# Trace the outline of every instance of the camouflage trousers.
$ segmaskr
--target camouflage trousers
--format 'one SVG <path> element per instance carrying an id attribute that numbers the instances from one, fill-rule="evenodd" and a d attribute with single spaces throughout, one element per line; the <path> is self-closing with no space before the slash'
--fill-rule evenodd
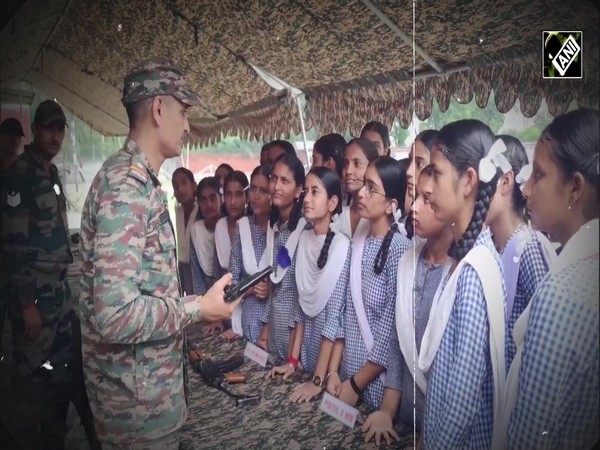
<path id="1" fill-rule="evenodd" d="M 37 338 L 30 341 L 25 335 L 25 328 L 21 309 L 18 302 L 10 302 L 9 311 L 12 326 L 13 356 L 15 367 L 12 376 L 12 384 L 10 398 L 11 421 L 7 427 L 24 448 L 31 449 L 43 448 L 60 449 L 64 447 L 64 438 L 66 430 L 66 421 L 74 372 L 72 367 L 73 347 L 71 322 L 72 314 L 70 310 L 68 298 L 70 294 L 65 280 L 48 285 L 38 294 L 36 306 L 42 320 L 42 328 Z"/>
<path id="2" fill-rule="evenodd" d="M 179 431 L 176 431 L 161 438 L 143 443 L 132 443 L 115 445 L 107 443 L 102 443 L 102 450 L 179 450 L 180 438 Z"/>

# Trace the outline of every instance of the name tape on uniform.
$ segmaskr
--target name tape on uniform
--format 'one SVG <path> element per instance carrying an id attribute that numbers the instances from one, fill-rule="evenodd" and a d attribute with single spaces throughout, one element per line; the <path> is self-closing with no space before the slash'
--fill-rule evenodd
<path id="1" fill-rule="evenodd" d="M 333 418 L 352 429 L 354 426 L 359 414 L 358 410 L 326 392 L 324 392 L 323 398 L 320 407 L 321 410 Z"/>
<path id="2" fill-rule="evenodd" d="M 244 352 L 244 356 L 250 359 L 258 364 L 262 367 L 266 367 L 268 360 L 269 356 L 268 352 L 265 351 L 259 347 L 255 345 L 250 342 L 249 341 L 246 345 Z"/>

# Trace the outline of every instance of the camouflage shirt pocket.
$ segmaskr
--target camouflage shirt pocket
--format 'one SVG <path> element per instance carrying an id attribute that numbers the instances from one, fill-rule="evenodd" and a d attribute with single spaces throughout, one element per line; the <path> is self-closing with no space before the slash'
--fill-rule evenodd
<path id="1" fill-rule="evenodd" d="M 56 196 L 53 191 L 44 192 L 34 194 L 36 208 L 34 215 L 35 227 L 36 231 L 40 233 L 47 238 L 51 237 L 54 229 L 58 226 L 58 216 L 59 212 L 57 206 L 58 205 Z"/>

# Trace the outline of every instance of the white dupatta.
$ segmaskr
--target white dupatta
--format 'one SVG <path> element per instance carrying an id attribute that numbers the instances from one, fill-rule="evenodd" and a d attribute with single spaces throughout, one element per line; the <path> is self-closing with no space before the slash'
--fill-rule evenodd
<path id="1" fill-rule="evenodd" d="M 214 247 L 214 233 L 209 231 L 206 227 L 204 219 L 195 222 L 191 230 L 191 240 L 197 255 L 200 266 L 204 274 L 209 277 L 213 277 Z"/>
<path id="2" fill-rule="evenodd" d="M 494 385 L 493 399 L 494 419 L 494 425 L 499 420 L 506 377 L 505 366 L 505 357 L 504 288 L 500 268 L 496 270 L 490 269 L 498 265 L 490 249 L 484 245 L 477 245 L 460 261 L 446 283 L 441 282 L 434 298 L 428 323 L 422 341 L 419 357 L 419 368 L 425 372 L 429 370 L 439 347 L 452 311 L 453 310 L 459 276 L 464 265 L 469 264 L 475 269 L 482 284 L 486 303 L 489 328 L 489 343 Z"/>
<path id="3" fill-rule="evenodd" d="M 427 382 L 423 372 L 417 363 L 417 349 L 415 337 L 416 333 L 414 319 L 414 290 L 415 268 L 418 260 L 425 246 L 424 242 L 414 247 L 409 248 L 400 259 L 398 267 L 398 272 L 396 306 L 395 314 L 397 334 L 401 351 L 407 365 L 412 371 L 413 378 L 419 388 L 424 395 L 426 391 Z M 442 282 L 446 277 L 451 267 L 451 261 L 445 264 L 441 278 Z"/>
<path id="4" fill-rule="evenodd" d="M 252 237 L 249 218 L 245 216 L 240 218 L 237 224 L 239 230 L 242 249 L 242 260 L 245 272 L 249 275 L 253 275 L 266 267 L 267 267 L 267 251 L 265 249 L 259 262 L 257 264 L 255 253 L 254 245 Z M 243 336 L 242 315 L 242 307 L 241 303 L 237 305 L 232 314 L 232 330 L 238 335 Z"/>
<path id="5" fill-rule="evenodd" d="M 351 206 L 343 206 L 342 211 L 338 218 L 331 226 L 333 231 L 337 233 L 338 232 L 343 234 L 350 239 L 353 239 L 350 214 L 350 210 Z M 368 231 L 369 227 L 369 221 L 361 217 L 357 226 L 357 228 L 354 234 L 357 235 L 361 232 Z"/>
<path id="6" fill-rule="evenodd" d="M 231 239 L 229 235 L 227 217 L 222 217 L 217 223 L 215 227 L 215 232 L 214 234 L 216 251 L 219 264 L 222 269 L 228 270 L 231 251 Z"/>
<path id="7" fill-rule="evenodd" d="M 175 221 L 176 231 L 177 249 L 178 261 L 182 263 L 190 263 L 190 248 L 191 231 L 197 214 L 198 206 L 195 204 L 187 223 L 185 223 L 185 216 L 183 207 L 180 205 L 175 205 Z"/>
<path id="8" fill-rule="evenodd" d="M 306 315 L 312 318 L 322 312 L 329 300 L 343 271 L 350 244 L 349 239 L 341 233 L 335 233 L 329 249 L 327 261 L 323 269 L 319 269 L 317 264 L 326 236 L 317 236 L 313 230 L 305 230 L 300 237 L 298 246 L 295 275 L 299 298 L 299 304 Z"/>
<path id="9" fill-rule="evenodd" d="M 274 269 L 270 276 L 271 281 L 275 284 L 279 284 L 287 272 L 289 266 L 283 269 L 274 259 L 274 227 L 280 226 L 276 223 L 273 227 L 267 227 L 267 242 L 265 251 L 269 256 L 269 263 Z M 293 260 L 298 244 L 301 235 L 306 225 L 306 221 L 304 218 L 300 218 L 294 231 L 290 235 L 287 240 L 285 246 L 288 252 L 290 260 Z"/>
<path id="10" fill-rule="evenodd" d="M 548 273 L 538 285 L 538 289 L 550 277 L 561 272 L 578 261 L 588 258 L 599 253 L 599 240 L 600 222 L 597 218 L 583 225 L 571 238 L 557 257 L 554 251 L 547 251 L 553 247 L 547 242 L 543 242 L 542 247 L 546 261 L 550 268 Z M 492 449 L 503 449 L 507 438 L 511 415 L 516 405 L 519 385 L 519 373 L 521 368 L 525 337 L 531 306 L 531 301 L 514 325 L 513 338 L 517 348 L 516 353 L 508 373 L 500 422 L 494 428 Z"/>
<path id="11" fill-rule="evenodd" d="M 362 258 L 365 241 L 369 232 L 369 228 L 363 229 L 358 228 L 352 241 L 352 251 L 350 275 L 350 291 L 359 327 L 367 352 L 371 352 L 374 346 L 374 337 L 367 318 L 362 292 Z M 379 376 L 380 379 L 385 386 L 385 378 L 386 374 L 384 370 Z"/>

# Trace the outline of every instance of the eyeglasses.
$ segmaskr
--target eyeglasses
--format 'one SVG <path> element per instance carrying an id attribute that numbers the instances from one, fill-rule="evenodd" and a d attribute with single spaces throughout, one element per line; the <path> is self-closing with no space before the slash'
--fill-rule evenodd
<path id="1" fill-rule="evenodd" d="M 365 190 L 365 196 L 368 198 L 372 198 L 375 193 L 384 197 L 386 196 L 385 193 L 380 192 L 375 189 L 374 188 L 372 184 L 363 179 L 361 181 Z"/>
<path id="2" fill-rule="evenodd" d="M 262 196 L 269 195 L 269 193 L 268 189 L 261 187 L 254 186 L 250 186 L 250 188 L 249 189 L 251 194 L 260 195 Z"/>

